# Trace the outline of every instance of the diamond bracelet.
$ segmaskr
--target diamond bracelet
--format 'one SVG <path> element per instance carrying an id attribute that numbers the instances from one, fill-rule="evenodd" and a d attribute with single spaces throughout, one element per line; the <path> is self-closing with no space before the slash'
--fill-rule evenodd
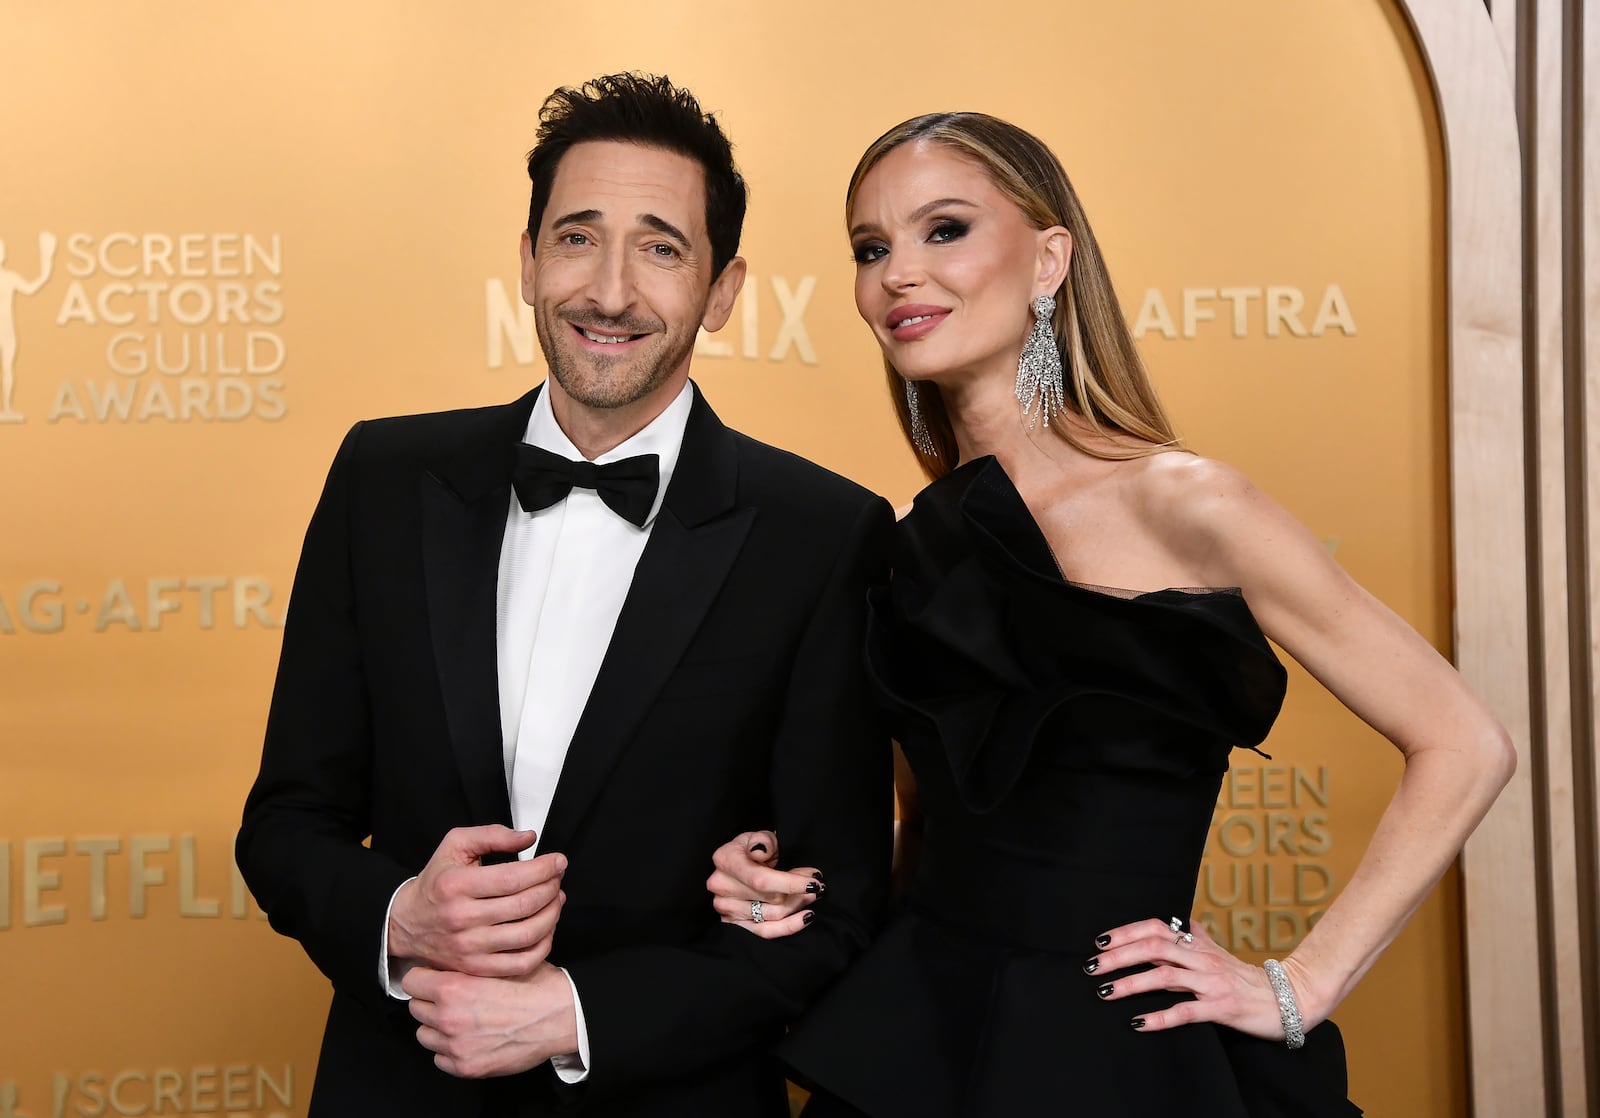
<path id="1" fill-rule="evenodd" d="M 1306 1043 L 1301 1020 L 1294 992 L 1282 965 L 1276 959 L 1267 959 L 1263 966 L 1277 1000 L 1286 1044 L 1289 1049 L 1299 1049 Z"/>

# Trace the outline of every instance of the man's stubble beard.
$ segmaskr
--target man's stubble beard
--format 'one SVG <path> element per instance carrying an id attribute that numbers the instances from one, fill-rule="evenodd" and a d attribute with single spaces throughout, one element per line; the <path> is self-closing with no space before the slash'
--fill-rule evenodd
<path id="1" fill-rule="evenodd" d="M 650 395 L 684 365 L 692 352 L 695 336 L 692 332 L 677 346 L 662 345 L 655 352 L 614 359 L 586 354 L 575 355 L 555 342 L 552 334 L 569 330 L 572 323 L 558 317 L 553 332 L 543 314 L 535 314 L 536 331 L 551 375 L 567 396 L 580 405 L 597 410 L 609 410 L 628 406 Z"/>

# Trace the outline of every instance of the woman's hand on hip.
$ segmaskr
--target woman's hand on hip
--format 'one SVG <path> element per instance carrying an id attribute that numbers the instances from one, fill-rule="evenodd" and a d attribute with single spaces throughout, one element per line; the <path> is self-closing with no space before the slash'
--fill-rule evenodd
<path id="1" fill-rule="evenodd" d="M 1099 953 L 1088 958 L 1083 969 L 1094 978 L 1091 995 L 1110 1001 L 1157 991 L 1182 991 L 1193 995 L 1193 1000 L 1180 1001 L 1165 1010 L 1144 1013 L 1130 1020 L 1131 1026 L 1151 1033 L 1195 1022 L 1213 1022 L 1262 1039 L 1284 1041 L 1284 1026 L 1277 999 L 1264 969 L 1241 961 L 1215 942 L 1200 923 L 1191 924 L 1186 930 L 1155 918 L 1112 929 L 1096 940 Z M 1328 1015 L 1305 1002 L 1311 985 L 1295 959 L 1287 958 L 1282 961 L 1296 995 L 1303 1031 L 1308 1032 Z M 1127 969 L 1139 966 L 1152 968 L 1129 974 Z"/>

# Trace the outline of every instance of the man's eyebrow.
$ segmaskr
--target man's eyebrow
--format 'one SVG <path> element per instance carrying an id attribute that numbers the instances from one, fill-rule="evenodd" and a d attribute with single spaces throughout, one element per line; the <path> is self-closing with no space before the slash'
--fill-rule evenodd
<path id="1" fill-rule="evenodd" d="M 964 199 L 956 198 L 941 198 L 929 202 L 917 208 L 907 219 L 911 222 L 916 222 L 938 209 L 950 206 L 958 206 L 970 208 L 975 208 L 975 203 Z M 863 233 L 877 231 L 878 227 L 871 223 L 863 223 L 852 227 L 849 236 L 854 237 Z"/>
<path id="2" fill-rule="evenodd" d="M 654 230 L 675 240 L 685 249 L 689 249 L 693 247 L 688 237 L 674 225 L 653 214 L 645 213 L 638 216 L 640 223 Z"/>
<path id="3" fill-rule="evenodd" d="M 601 211 L 594 209 L 587 209 L 570 213 L 556 219 L 552 224 L 552 229 L 559 229 L 570 225 L 588 223 L 601 219 L 603 215 Z"/>

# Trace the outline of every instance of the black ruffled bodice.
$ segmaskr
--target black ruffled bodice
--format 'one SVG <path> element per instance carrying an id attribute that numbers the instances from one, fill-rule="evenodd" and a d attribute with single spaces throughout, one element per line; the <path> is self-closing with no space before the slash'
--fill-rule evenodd
<path id="1" fill-rule="evenodd" d="M 1049 763 L 1074 770 L 1109 769 L 1182 777 L 1225 771 L 1232 746 L 1255 746 L 1265 738 L 1283 702 L 1287 678 L 1238 590 L 1171 589 L 1138 594 L 1066 582 L 1021 497 L 994 458 L 983 458 L 959 468 L 922 492 L 898 532 L 894 580 L 870 602 L 869 665 L 902 745 L 937 747 L 946 755 L 953 787 L 967 811 L 991 812 L 1009 795 L 1036 749 L 1049 750 Z"/>

